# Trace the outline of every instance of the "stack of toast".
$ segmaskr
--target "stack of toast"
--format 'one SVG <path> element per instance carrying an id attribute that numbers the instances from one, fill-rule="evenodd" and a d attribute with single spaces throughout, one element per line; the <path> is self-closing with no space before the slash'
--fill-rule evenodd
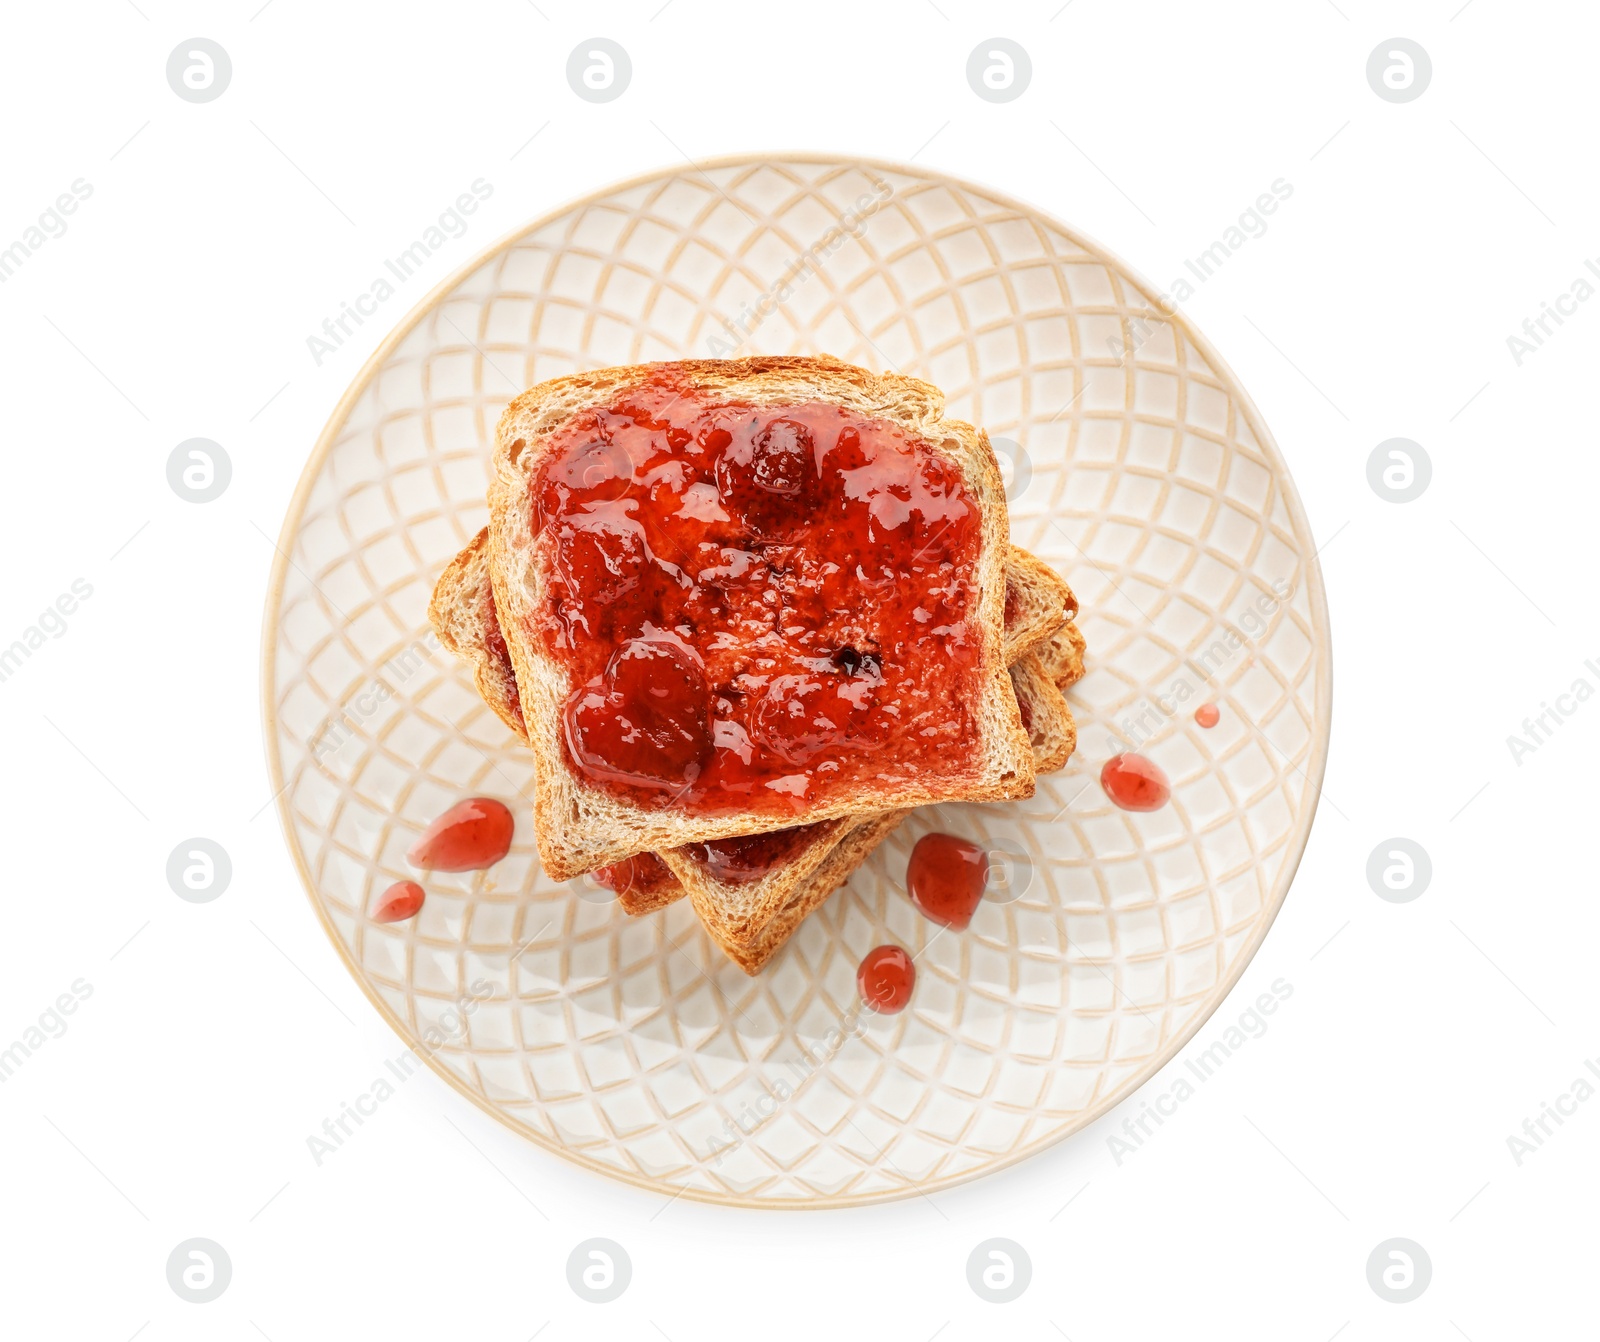
<path id="1" fill-rule="evenodd" d="M 841 886 L 914 806 L 949 801 L 1000 801 L 1032 795 L 1036 775 L 1063 768 L 1077 741 L 1064 690 L 1084 673 L 1073 593 L 1045 563 L 1011 544 L 1000 470 L 982 430 L 942 417 L 942 395 L 930 384 L 817 356 L 636 365 L 561 378 L 538 385 L 511 403 L 497 427 L 488 525 L 456 556 L 437 583 L 428 614 L 443 644 L 469 664 L 482 699 L 534 753 L 536 838 L 545 869 L 558 881 L 587 875 L 614 890 L 626 913 L 642 917 L 687 895 L 711 939 L 747 973 L 758 974 L 810 912 Z"/>

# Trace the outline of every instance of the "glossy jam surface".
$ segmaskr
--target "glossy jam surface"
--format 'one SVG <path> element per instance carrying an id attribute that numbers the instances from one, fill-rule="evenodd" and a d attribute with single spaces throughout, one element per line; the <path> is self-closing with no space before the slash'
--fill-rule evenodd
<path id="1" fill-rule="evenodd" d="M 913 848 L 906 874 L 907 892 L 915 906 L 932 921 L 959 930 L 967 927 L 982 898 L 988 882 L 989 866 L 985 850 L 972 842 L 940 832 L 922 836 Z"/>
<path id="2" fill-rule="evenodd" d="M 1220 720 L 1220 711 L 1217 705 L 1213 703 L 1201 704 L 1195 711 L 1194 718 L 1199 727 L 1208 729 L 1216 726 Z"/>
<path id="3" fill-rule="evenodd" d="M 1127 811 L 1147 812 L 1159 809 L 1167 803 L 1171 794 L 1170 783 L 1163 771 L 1146 757 L 1135 753 L 1126 753 L 1111 757 L 1101 769 L 1101 784 L 1108 797 L 1118 806 Z"/>
<path id="4" fill-rule="evenodd" d="M 693 845 L 687 849 L 688 855 L 717 879 L 734 885 L 756 881 L 801 852 L 822 826 L 809 825 Z M 607 865 L 591 873 L 599 884 L 619 893 L 652 891 L 677 881 L 661 859 L 653 853 L 643 852 L 620 863 Z M 486 649 L 495 660 L 508 684 L 515 686 L 515 671 L 497 619 L 491 589 L 485 584 L 486 614 Z M 521 722 L 520 702 L 516 702 L 516 717 Z"/>
<path id="5" fill-rule="evenodd" d="M 443 872 L 461 872 L 487 868 L 502 859 L 509 850 L 514 830 L 514 821 L 510 811 L 500 802 L 486 798 L 472 798 L 456 804 L 435 820 L 407 853 L 407 860 L 418 868 Z"/>
<path id="6" fill-rule="evenodd" d="M 403 880 L 390 886 L 378 897 L 370 916 L 373 922 L 392 923 L 413 918 L 423 905 L 425 892 L 422 886 L 413 881 Z"/>
<path id="7" fill-rule="evenodd" d="M 957 776 L 976 768 L 979 639 L 975 618 L 981 520 L 956 467 L 896 427 L 821 402 L 754 408 L 679 389 L 663 377 L 637 389 L 625 404 L 583 414 L 561 429 L 532 486 L 546 592 L 533 632 L 575 686 L 563 709 L 564 742 L 570 763 L 588 782 L 640 804 L 711 814 L 739 808 L 794 816 L 847 787 Z"/>
<path id="8" fill-rule="evenodd" d="M 896 1014 L 909 1004 L 915 982 L 915 967 L 910 955 L 901 946 L 883 945 L 872 950 L 861 960 L 857 975 L 858 990 L 865 1006 L 881 1014 Z"/>
<path id="9" fill-rule="evenodd" d="M 718 840 L 688 846 L 686 853 L 714 879 L 730 884 L 746 884 L 757 880 L 798 855 L 824 826 L 809 824 L 765 833 Z"/>
<path id="10" fill-rule="evenodd" d="M 652 891 L 675 881 L 669 869 L 654 852 L 641 852 L 620 862 L 598 868 L 590 874 L 598 884 L 620 894 Z"/>

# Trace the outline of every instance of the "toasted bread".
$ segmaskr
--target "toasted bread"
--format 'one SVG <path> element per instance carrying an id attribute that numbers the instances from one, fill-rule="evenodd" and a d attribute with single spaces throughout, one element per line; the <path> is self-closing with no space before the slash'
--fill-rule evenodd
<path id="1" fill-rule="evenodd" d="M 912 809 L 904 808 L 859 820 L 831 845 L 827 853 L 790 892 L 779 910 L 753 933 L 740 937 L 727 935 L 721 920 L 708 920 L 697 898 L 695 908 L 713 941 L 750 976 L 759 973 L 806 918 L 846 881 Z M 1027 722 L 1034 745 L 1036 769 L 1041 775 L 1062 768 L 1076 747 L 1076 725 L 1063 695 L 1044 671 L 1036 655 L 1028 654 L 1009 669 L 1022 718 Z"/>
<path id="2" fill-rule="evenodd" d="M 1077 737 L 1075 721 L 1061 689 L 1047 673 L 1038 655 L 1029 653 L 1011 666 L 1010 673 L 1021 715 L 1034 752 L 1036 774 L 1052 773 L 1064 767 L 1076 748 Z"/>
<path id="3" fill-rule="evenodd" d="M 456 555 L 435 584 L 428 608 L 428 618 L 442 644 L 471 668 L 477 690 L 487 706 L 520 738 L 527 740 L 513 666 L 501 635 L 490 577 L 487 526 Z"/>
<path id="4" fill-rule="evenodd" d="M 903 806 L 959 800 L 982 801 L 1028 796 L 1033 790 L 1032 754 L 1005 671 L 1001 635 L 1008 522 L 1000 473 L 986 435 L 966 423 L 942 418 L 943 394 L 929 384 L 892 374 L 877 375 L 830 358 L 769 357 L 732 361 L 707 360 L 617 368 L 559 378 L 539 385 L 514 400 L 498 423 L 490 494 L 489 559 L 499 622 L 515 672 L 522 716 L 535 761 L 534 831 L 544 866 L 554 879 L 565 879 L 646 850 L 660 851 L 695 842 L 764 832 Z M 944 773 L 935 768 L 917 770 L 892 790 L 872 781 L 840 779 L 786 812 L 746 805 L 697 814 L 678 808 L 651 807 L 589 782 L 571 767 L 562 739 L 562 709 L 574 687 L 565 666 L 548 655 L 534 629 L 552 600 L 535 499 L 535 485 L 555 451 L 555 435 L 578 416 L 668 386 L 755 408 L 825 402 L 895 428 L 956 474 L 979 516 L 969 629 L 975 656 L 971 754 Z"/>
<path id="5" fill-rule="evenodd" d="M 860 816 L 805 826 L 805 841 L 785 854 L 783 860 L 752 880 L 719 878 L 714 858 L 715 846 L 691 845 L 660 852 L 660 859 L 687 890 L 704 927 L 726 949 L 749 943 L 823 867 L 829 853 L 863 822 Z M 1015 699 L 1033 751 L 1036 774 L 1061 768 L 1076 746 L 1076 728 L 1064 697 L 1043 671 L 1035 654 L 1025 653 L 1009 669 Z M 1011 640 L 1008 630 L 1007 656 L 1011 660 Z"/>
<path id="6" fill-rule="evenodd" d="M 795 891 L 781 910 L 747 942 L 736 942 L 712 936 L 724 953 L 748 975 L 758 975 L 809 915 L 845 883 L 910 812 L 909 808 L 884 813 L 865 819 L 855 826 L 831 850 L 806 883 Z"/>
<path id="7" fill-rule="evenodd" d="M 1082 678 L 1085 673 L 1085 639 L 1073 621 L 1069 620 L 1043 640 L 1039 655 L 1044 671 L 1063 691 Z"/>
<path id="8" fill-rule="evenodd" d="M 1006 554 L 1006 592 L 1003 627 L 1007 662 L 1013 664 L 1025 655 L 1043 651 L 1053 636 L 1075 617 L 1078 607 L 1075 595 L 1063 579 L 1046 563 L 1019 546 L 1011 545 Z"/>
<path id="9" fill-rule="evenodd" d="M 442 644 L 471 668 L 476 686 L 485 703 L 517 736 L 527 742 L 514 670 L 499 625 L 492 587 L 488 549 L 488 527 L 484 528 L 456 555 L 435 584 L 428 610 L 429 619 Z M 1081 655 L 1082 639 L 1073 628 L 1068 636 L 1062 622 L 1078 608 L 1070 588 L 1050 567 L 1029 552 L 1013 545 L 1007 548 L 1003 643 L 1005 660 L 1009 666 L 1033 651 L 1048 659 L 1057 635 L 1074 639 Z"/>
<path id="10" fill-rule="evenodd" d="M 631 862 L 613 879 L 621 907 L 635 915 L 653 912 L 693 889 L 700 914 L 734 944 L 754 936 L 820 868 L 830 849 L 850 831 L 854 822 L 835 820 L 808 827 L 808 843 L 756 882 L 718 881 L 693 845 L 662 856 L 666 864 Z M 472 668 L 476 686 L 489 707 L 520 737 L 526 740 L 513 670 L 500 632 L 494 606 L 485 527 L 454 559 L 437 582 L 428 613 L 443 644 Z M 1034 658 L 1029 650 L 1046 645 L 1075 601 L 1067 585 L 1043 561 L 1012 545 L 1007 555 L 1004 648 L 1007 663 Z M 1028 732 L 1038 773 L 1057 769 L 1070 753 L 1075 734 L 1063 699 L 1046 697 L 1038 688 L 1021 682 L 1013 665 L 1012 680 L 1024 729 Z"/>

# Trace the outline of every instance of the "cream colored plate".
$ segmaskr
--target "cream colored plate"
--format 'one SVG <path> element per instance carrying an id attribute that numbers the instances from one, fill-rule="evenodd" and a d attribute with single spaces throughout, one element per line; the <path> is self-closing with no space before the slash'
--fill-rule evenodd
<path id="1" fill-rule="evenodd" d="M 1028 207 L 964 182 L 889 164 L 782 158 L 728 161 L 636 179 L 560 210 L 493 247 L 412 311 L 357 377 L 316 445 L 285 523 L 264 636 L 266 737 L 288 843 L 327 931 L 375 1006 L 462 1093 L 536 1143 L 591 1168 L 665 1193 L 741 1205 L 808 1207 L 876 1201 L 944 1187 L 1011 1163 L 1078 1130 L 1150 1077 L 1206 1019 L 1251 957 L 1283 899 L 1307 839 L 1325 759 L 1330 709 L 1330 641 L 1312 540 L 1284 463 L 1241 387 L 1196 331 L 1154 309 L 1151 290 L 1100 248 Z M 513 394 L 549 376 L 608 365 L 730 353 L 740 319 L 753 329 L 739 353 L 824 353 L 925 378 L 947 391 L 950 412 L 1012 442 L 1012 537 L 1058 567 L 1081 597 L 1090 671 L 1069 697 L 1081 727 L 1078 755 L 1028 803 L 942 809 L 906 824 L 753 982 L 723 959 L 683 903 L 633 921 L 582 881 L 556 885 L 539 868 L 527 819 L 528 759 L 449 655 L 427 640 L 426 603 L 442 566 L 485 520 L 486 457 L 496 417 Z M 410 873 L 402 854 L 424 825 L 456 800 L 479 793 L 505 798 L 521 816 L 513 854 L 487 874 L 430 878 L 424 912 L 411 924 L 379 926 L 363 916 L 378 891 Z M 909 846 L 935 827 L 1013 852 L 1013 899 L 986 902 L 966 933 L 938 932 L 901 894 Z M 912 1007 L 900 1016 L 853 1019 L 857 962 L 884 941 L 913 948 L 920 977 Z M 1170 806 L 1129 815 L 1107 804 L 1097 773 L 1133 730 L 1175 783 Z M 1207 699 L 1221 705 L 1221 724 L 1202 731 L 1191 712 Z"/>

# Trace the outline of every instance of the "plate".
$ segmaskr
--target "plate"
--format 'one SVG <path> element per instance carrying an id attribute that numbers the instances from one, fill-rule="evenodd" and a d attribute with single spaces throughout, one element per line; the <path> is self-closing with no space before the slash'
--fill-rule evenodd
<path id="1" fill-rule="evenodd" d="M 266 739 L 286 839 L 321 923 L 377 1011 L 456 1090 L 534 1143 L 591 1169 L 670 1195 L 750 1207 L 834 1207 L 929 1193 L 1013 1163 L 1080 1130 L 1151 1077 L 1203 1023 L 1247 965 L 1286 895 L 1313 819 L 1330 731 L 1330 641 L 1315 548 L 1287 469 L 1247 395 L 1204 339 L 1119 260 L 1069 228 L 998 193 L 918 168 L 858 160 L 755 156 L 663 171 L 580 200 L 500 241 L 426 298 L 385 341 L 348 389 L 316 445 L 287 515 L 269 597 L 263 650 Z M 528 384 L 581 369 L 679 357 L 818 352 L 927 379 L 946 391 L 949 414 L 988 428 L 1007 475 L 1013 539 L 1055 565 L 1079 594 L 1090 669 L 1068 697 L 1079 722 L 1078 754 L 1028 802 L 917 813 L 803 927 L 759 979 L 746 979 L 701 932 L 687 901 L 634 921 L 587 881 L 551 882 L 522 818 L 511 855 L 487 873 L 430 877 L 425 908 L 410 924 L 378 925 L 364 915 L 378 892 L 411 873 L 402 854 L 432 818 L 466 795 L 500 796 L 525 818 L 533 781 L 527 753 L 478 699 L 464 670 L 431 637 L 424 612 L 436 575 L 486 519 L 487 450 L 501 408 Z M 962 933 L 940 933 L 901 892 L 910 845 L 932 828 L 972 837 L 1004 855 L 1005 886 Z M 913 950 L 919 977 L 911 1008 L 893 1017 L 858 1012 L 854 972 L 866 950 L 888 941 Z M 1098 783 L 1106 759 L 1131 748 L 1156 761 L 1173 782 L 1171 803 L 1149 814 L 1117 810 Z M 1214 728 L 1194 721 L 1200 703 L 1219 707 Z"/>

